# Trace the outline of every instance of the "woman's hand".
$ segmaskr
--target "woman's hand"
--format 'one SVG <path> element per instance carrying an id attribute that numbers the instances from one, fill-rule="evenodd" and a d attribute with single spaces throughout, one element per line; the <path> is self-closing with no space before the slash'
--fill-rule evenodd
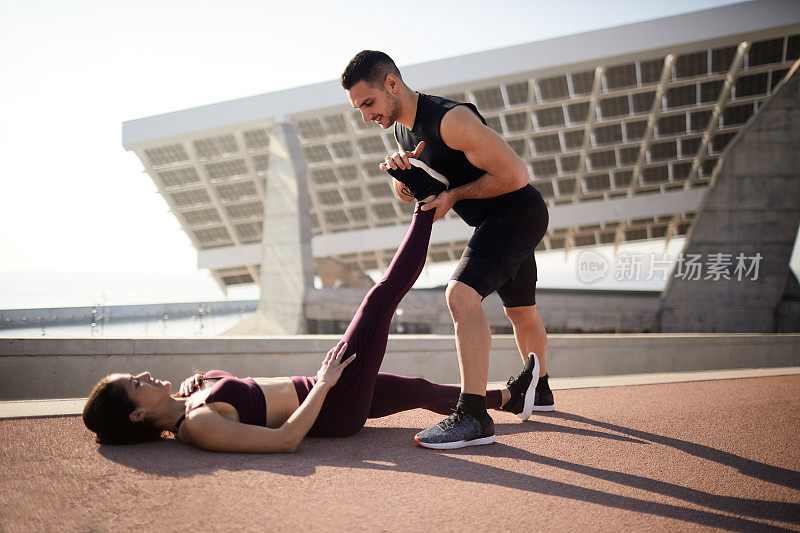
<path id="1" fill-rule="evenodd" d="M 342 362 L 342 358 L 346 352 L 347 344 L 340 340 L 339 343 L 327 353 L 320 368 L 317 373 L 318 383 L 326 384 L 331 387 L 335 385 L 341 375 L 343 370 L 355 359 L 356 355 L 354 354 L 347 359 L 346 361 Z"/>
<path id="2" fill-rule="evenodd" d="M 204 378 L 203 373 L 199 372 L 193 375 L 182 382 L 180 386 L 178 396 L 181 397 L 187 397 L 197 390 L 198 390 Z"/>

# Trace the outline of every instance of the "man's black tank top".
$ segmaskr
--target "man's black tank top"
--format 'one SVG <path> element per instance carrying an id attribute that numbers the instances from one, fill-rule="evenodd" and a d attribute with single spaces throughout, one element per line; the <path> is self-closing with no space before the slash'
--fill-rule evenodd
<path id="1" fill-rule="evenodd" d="M 429 166 L 449 179 L 451 189 L 473 182 L 487 172 L 471 164 L 463 152 L 448 147 L 440 137 L 440 126 L 444 115 L 451 109 L 459 105 L 467 106 L 486 124 L 485 120 L 472 103 L 460 103 L 441 97 L 419 93 L 414 126 L 411 131 L 401 124 L 395 123 L 395 137 L 402 148 L 407 151 L 413 151 L 419 142 L 424 140 L 426 144 L 419 158 Z M 478 226 L 491 213 L 499 207 L 520 202 L 527 203 L 524 199 L 532 193 L 532 186 L 526 187 L 494 198 L 460 200 L 454 204 L 453 209 L 469 226 Z"/>

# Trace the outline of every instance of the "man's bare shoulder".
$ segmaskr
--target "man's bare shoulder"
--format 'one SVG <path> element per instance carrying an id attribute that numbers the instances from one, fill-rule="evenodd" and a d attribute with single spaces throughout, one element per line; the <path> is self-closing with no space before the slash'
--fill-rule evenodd
<path id="1" fill-rule="evenodd" d="M 466 105 L 458 105 L 447 111 L 443 117 L 440 126 L 440 135 L 445 144 L 452 149 L 461 150 L 472 145 L 481 134 L 486 127 L 476 113 Z"/>

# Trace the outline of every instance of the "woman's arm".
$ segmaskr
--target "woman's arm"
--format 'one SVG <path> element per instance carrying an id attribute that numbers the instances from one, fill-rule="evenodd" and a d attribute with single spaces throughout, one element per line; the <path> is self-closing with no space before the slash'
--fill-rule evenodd
<path id="1" fill-rule="evenodd" d="M 310 429 L 318 416 L 327 393 L 338 380 L 344 368 L 354 360 L 355 354 L 342 363 L 347 344 L 340 342 L 327 353 L 317 374 L 318 380 L 305 400 L 281 427 L 276 429 L 240 423 L 226 418 L 209 408 L 193 411 L 187 418 L 185 433 L 191 443 L 210 451 L 268 453 L 293 452 Z"/>

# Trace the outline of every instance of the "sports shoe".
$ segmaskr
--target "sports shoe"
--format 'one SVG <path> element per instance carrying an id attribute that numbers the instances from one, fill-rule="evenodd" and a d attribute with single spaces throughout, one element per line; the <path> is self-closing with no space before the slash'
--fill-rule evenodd
<path id="1" fill-rule="evenodd" d="M 457 409 L 447 418 L 438 424 L 415 435 L 414 439 L 417 444 L 423 447 L 435 449 L 453 449 L 477 445 L 489 444 L 495 442 L 494 424 L 492 418 L 487 414 L 481 421 L 476 418 Z"/>
<path id="2" fill-rule="evenodd" d="M 536 387 L 534 404 L 533 405 L 533 411 L 544 412 L 554 411 L 554 398 L 548 382 L 549 377 L 547 374 L 540 378 Z"/>
<path id="3" fill-rule="evenodd" d="M 507 382 L 507 387 L 511 394 L 509 401 L 501 407 L 501 409 L 516 414 L 518 418 L 524 421 L 530 417 L 534 408 L 535 398 L 535 391 L 539 378 L 539 369 L 540 367 L 537 355 L 531 352 L 521 373 L 515 379 L 512 375 Z"/>
<path id="4" fill-rule="evenodd" d="M 444 176 L 431 168 L 423 162 L 417 159 L 409 158 L 409 163 L 412 165 L 410 169 L 387 169 L 388 173 L 396 179 L 405 185 L 409 194 L 419 201 L 423 200 L 432 195 L 437 195 L 449 187 L 449 180 Z"/>

